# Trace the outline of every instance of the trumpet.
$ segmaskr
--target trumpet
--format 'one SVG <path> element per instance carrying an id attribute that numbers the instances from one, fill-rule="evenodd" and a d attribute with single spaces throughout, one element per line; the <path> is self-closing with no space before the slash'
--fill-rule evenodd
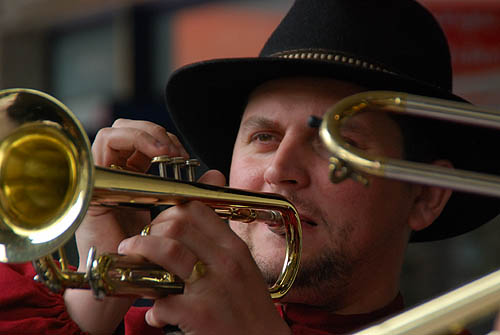
<path id="1" fill-rule="evenodd" d="M 160 163 L 161 176 L 94 166 L 88 137 L 80 123 L 67 107 L 53 97 L 39 91 L 27 89 L 9 89 L 0 91 L 0 117 L 3 123 L 0 127 L 0 261 L 9 263 L 32 261 L 38 274 L 36 279 L 45 283 L 51 290 L 58 291 L 64 288 L 92 289 L 97 298 L 112 295 L 135 295 L 152 298 L 182 293 L 184 284 L 179 278 L 160 267 L 146 262 L 139 257 L 114 254 L 97 255 L 95 248 L 90 249 L 85 273 L 70 271 L 63 246 L 74 234 L 84 217 L 89 206 L 123 207 L 147 210 L 159 206 L 180 204 L 194 200 L 200 201 L 210 207 L 222 218 L 248 223 L 260 220 L 286 236 L 286 248 L 283 266 L 277 280 L 269 289 L 272 299 L 278 299 L 284 296 L 291 287 L 298 271 L 301 252 L 301 226 L 297 211 L 291 203 L 279 195 L 264 193 L 254 193 L 236 189 L 206 185 L 194 182 L 192 167 L 198 165 L 195 160 L 181 161 L 177 158 L 159 157 L 153 160 Z M 176 179 L 180 177 L 180 169 L 187 165 L 190 182 L 169 178 L 164 174 L 169 164 L 173 164 Z M 51 254 L 59 250 L 59 265 L 53 258 Z"/>
<path id="2" fill-rule="evenodd" d="M 368 109 L 372 110 L 426 117 L 478 126 L 500 129 L 500 112 L 464 103 L 389 91 L 370 91 L 352 95 L 343 99 L 327 111 L 319 126 L 319 132 L 321 139 L 332 155 L 329 164 L 330 178 L 333 183 L 338 183 L 349 177 L 364 184 L 369 184 L 364 174 L 410 182 L 442 187 L 454 190 L 497 197 L 500 197 L 500 177 L 487 174 L 441 167 L 372 155 L 352 147 L 344 141 L 340 133 L 343 123 L 355 115 Z M 397 335 L 424 334 L 428 335 L 449 333 L 458 334 L 466 325 L 499 309 L 500 303 L 500 270 L 499 270 L 400 314 L 358 332 L 353 335 Z"/>

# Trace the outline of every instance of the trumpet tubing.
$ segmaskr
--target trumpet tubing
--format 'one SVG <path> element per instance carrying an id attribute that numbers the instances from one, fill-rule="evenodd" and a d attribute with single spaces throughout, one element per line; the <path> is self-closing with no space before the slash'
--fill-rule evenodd
<path id="1" fill-rule="evenodd" d="M 377 111 L 382 111 L 433 118 L 448 121 L 465 123 L 473 125 L 500 129 L 500 113 L 495 111 L 470 105 L 466 103 L 454 102 L 435 98 L 423 97 L 400 92 L 382 91 L 369 91 L 356 94 L 343 99 L 327 112 L 320 126 L 319 133 L 324 143 L 332 154 L 330 161 L 330 179 L 335 183 L 350 177 L 360 180 L 364 180 L 361 173 L 405 181 L 437 186 L 462 191 L 491 196 L 500 197 L 500 177 L 469 171 L 448 168 L 384 157 L 377 157 L 350 147 L 342 138 L 340 131 L 344 122 L 359 113 L 364 111 L 370 107 L 375 107 Z"/>

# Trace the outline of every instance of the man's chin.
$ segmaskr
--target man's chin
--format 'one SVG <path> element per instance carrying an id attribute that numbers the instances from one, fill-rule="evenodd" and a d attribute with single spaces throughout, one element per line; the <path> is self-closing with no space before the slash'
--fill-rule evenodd
<path id="1" fill-rule="evenodd" d="M 265 232 L 260 231 L 259 234 L 254 234 L 250 236 L 242 237 L 242 239 L 246 242 L 253 257 L 263 272 L 266 271 L 279 273 L 281 270 L 285 259 L 287 246 L 286 239 L 282 236 L 273 233 L 269 231 Z"/>

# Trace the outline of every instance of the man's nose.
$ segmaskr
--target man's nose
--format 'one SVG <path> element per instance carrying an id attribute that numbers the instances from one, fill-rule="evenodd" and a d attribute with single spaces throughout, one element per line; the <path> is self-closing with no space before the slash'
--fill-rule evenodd
<path id="1" fill-rule="evenodd" d="M 307 149 L 304 144 L 290 138 L 284 138 L 270 160 L 269 165 L 265 168 L 264 177 L 265 182 L 273 187 L 277 186 L 282 187 L 302 188 L 308 185 L 310 181 L 308 161 Z"/>

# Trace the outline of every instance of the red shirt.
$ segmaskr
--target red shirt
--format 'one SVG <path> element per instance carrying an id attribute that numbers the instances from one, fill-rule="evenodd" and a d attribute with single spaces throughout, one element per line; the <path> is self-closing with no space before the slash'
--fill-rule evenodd
<path id="1" fill-rule="evenodd" d="M 0 334 L 4 335 L 27 334 L 50 334 L 56 335 L 85 334 L 71 318 L 67 312 L 62 294 L 56 294 L 51 292 L 42 284 L 36 282 L 32 279 L 36 273 L 31 263 L 15 264 L 0 264 Z M 159 335 L 164 333 L 161 329 L 150 327 L 144 322 L 144 315 L 148 307 L 132 307 L 127 314 L 124 321 L 125 335 L 142 334 Z"/>
<path id="2" fill-rule="evenodd" d="M 70 317 L 66 309 L 63 296 L 51 292 L 42 284 L 38 283 L 33 280 L 35 273 L 31 263 L 17 264 L 0 264 L 0 334 L 14 335 L 19 334 L 51 334 L 56 335 L 85 334 Z M 393 302 L 383 309 L 371 313 L 355 315 L 336 315 L 305 305 L 295 304 L 281 305 L 277 306 L 279 312 L 291 328 L 294 335 L 331 335 L 344 334 L 363 327 L 373 322 L 403 309 L 403 300 L 399 295 Z M 117 330 L 115 334 L 135 335 L 140 334 L 159 335 L 164 333 L 161 329 L 151 327 L 146 324 L 144 317 L 148 307 L 131 307 L 125 317 L 124 322 Z"/>
<path id="3" fill-rule="evenodd" d="M 374 322 L 403 310 L 404 306 L 402 295 L 398 295 L 389 305 L 379 310 L 370 313 L 349 315 L 340 315 L 331 313 L 311 306 L 298 304 L 289 304 L 282 306 L 279 310 L 281 315 L 291 328 L 294 335 L 319 335 L 346 334 L 361 329 Z"/>

